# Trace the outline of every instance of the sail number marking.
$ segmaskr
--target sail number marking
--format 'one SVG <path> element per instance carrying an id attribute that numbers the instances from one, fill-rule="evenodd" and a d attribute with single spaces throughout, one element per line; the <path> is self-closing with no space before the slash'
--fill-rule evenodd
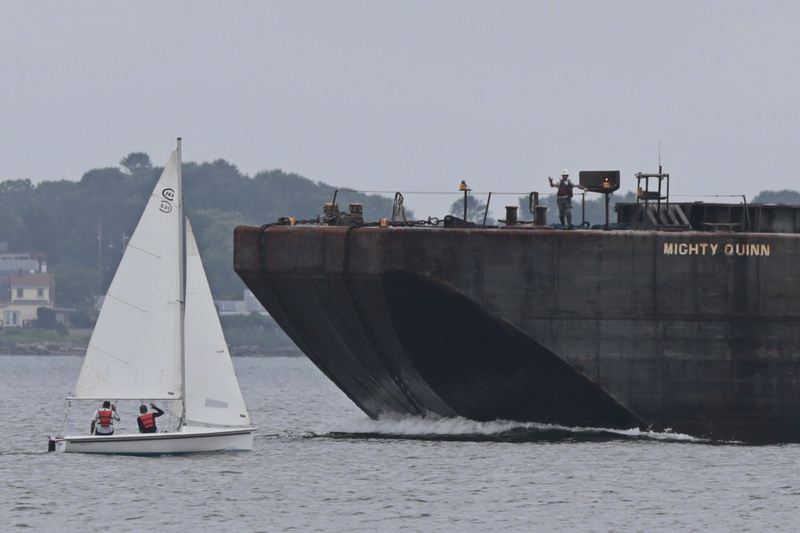
<path id="1" fill-rule="evenodd" d="M 162 199 L 159 208 L 159 210 L 165 213 L 171 212 L 173 208 L 171 204 L 175 198 L 175 193 L 174 189 L 170 188 L 165 188 L 162 192 L 162 197 L 165 199 Z"/>

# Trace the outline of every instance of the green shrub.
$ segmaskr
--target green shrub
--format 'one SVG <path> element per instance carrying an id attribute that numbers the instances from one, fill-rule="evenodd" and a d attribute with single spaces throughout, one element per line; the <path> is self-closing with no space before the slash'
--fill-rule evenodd
<path id="1" fill-rule="evenodd" d="M 44 329 L 56 329 L 57 325 L 56 313 L 51 308 L 43 307 L 38 307 L 37 310 L 37 316 L 36 327 Z"/>

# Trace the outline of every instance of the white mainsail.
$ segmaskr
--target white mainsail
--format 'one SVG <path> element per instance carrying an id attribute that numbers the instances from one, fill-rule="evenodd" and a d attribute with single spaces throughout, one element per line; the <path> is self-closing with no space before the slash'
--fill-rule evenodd
<path id="1" fill-rule="evenodd" d="M 95 399 L 174 399 L 181 396 L 182 373 L 181 364 L 181 302 L 182 220 L 181 167 L 180 154 L 177 149 L 172 154 L 146 206 L 143 214 L 129 242 L 108 292 L 90 341 L 74 394 L 76 398 Z"/>
<path id="2" fill-rule="evenodd" d="M 232 363 L 191 226 L 187 217 L 186 222 L 186 295 L 185 318 L 185 422 L 233 426 L 249 426 L 251 423 Z"/>

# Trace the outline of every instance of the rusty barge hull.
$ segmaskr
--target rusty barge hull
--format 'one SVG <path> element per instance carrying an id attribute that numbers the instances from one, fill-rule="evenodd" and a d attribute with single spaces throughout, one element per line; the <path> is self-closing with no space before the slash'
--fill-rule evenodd
<path id="1" fill-rule="evenodd" d="M 277 226 L 268 228 L 240 227 L 235 229 L 234 270 L 303 352 L 354 402 L 372 418 L 397 413 L 540 422 L 570 426 L 667 430 L 702 437 L 750 442 L 800 442 L 800 234 L 683 231 L 562 231 L 522 228 L 466 229 L 316 226 Z"/>

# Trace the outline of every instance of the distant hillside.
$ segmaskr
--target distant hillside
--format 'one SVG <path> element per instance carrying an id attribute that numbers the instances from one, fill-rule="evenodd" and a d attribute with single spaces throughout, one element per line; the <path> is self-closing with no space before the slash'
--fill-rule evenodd
<path id="1" fill-rule="evenodd" d="M 132 152 L 116 167 L 88 170 L 79 182 L 48 181 L 33 185 L 29 179 L 0 182 L 0 241 L 8 241 L 10 250 L 46 255 L 49 269 L 56 277 L 56 304 L 64 308 L 91 309 L 95 295 L 104 294 L 120 260 L 122 251 L 140 216 L 147 198 L 163 168 L 151 166 L 149 155 Z M 215 299 L 241 299 L 244 286 L 232 269 L 232 233 L 235 226 L 244 224 L 257 225 L 276 221 L 282 215 L 311 220 L 321 213 L 323 204 L 333 200 L 336 187 L 278 170 L 263 171 L 252 177 L 240 173 L 236 166 L 220 159 L 209 163 L 184 162 L 183 172 L 185 201 L 205 264 Z M 350 203 L 361 202 L 364 206 L 365 219 L 374 220 L 391 215 L 392 201 L 384 197 L 340 190 L 337 195 L 337 203 L 344 208 Z"/>
<path id="2" fill-rule="evenodd" d="M 760 193 L 749 202 L 752 203 L 777 204 L 796 205 L 800 205 L 800 192 L 785 189 L 778 191 L 764 191 Z"/>

